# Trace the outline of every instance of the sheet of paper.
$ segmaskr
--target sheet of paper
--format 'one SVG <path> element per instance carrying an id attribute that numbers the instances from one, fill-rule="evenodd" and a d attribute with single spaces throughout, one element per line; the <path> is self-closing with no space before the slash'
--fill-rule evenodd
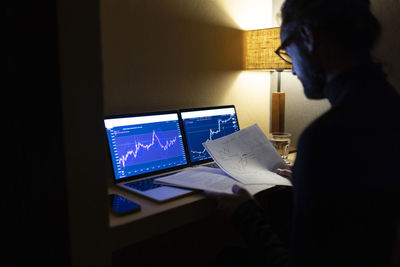
<path id="1" fill-rule="evenodd" d="M 206 190 L 216 192 L 220 192 L 225 193 L 232 194 L 232 186 L 239 183 L 230 177 L 220 169 L 207 167 L 203 166 L 199 166 L 194 168 L 190 168 L 174 174 L 161 178 L 155 179 L 155 182 L 167 185 L 172 185 L 184 187 L 194 189 Z"/>
<path id="2" fill-rule="evenodd" d="M 291 185 L 289 180 L 273 172 L 275 170 L 286 166 L 284 161 L 264 134 L 256 124 L 224 137 L 203 143 L 204 147 L 218 165 L 228 174 L 239 182 L 246 185 L 257 184 L 284 185 Z"/>
<path id="3" fill-rule="evenodd" d="M 244 188 L 252 195 L 253 195 L 261 191 L 265 190 L 274 186 L 275 185 L 244 185 L 240 183 L 228 176 L 223 170 L 215 168 L 211 168 L 203 166 L 198 166 L 198 167 L 187 169 L 177 173 L 161 178 L 155 179 L 156 183 L 164 184 L 167 185 L 184 187 L 194 189 L 205 190 L 230 194 L 232 194 L 232 187 L 235 183 Z"/>
<path id="4" fill-rule="evenodd" d="M 274 187 L 275 185 L 257 184 L 255 185 L 239 185 L 245 188 L 251 195 L 255 195 L 257 193 L 270 188 Z"/>

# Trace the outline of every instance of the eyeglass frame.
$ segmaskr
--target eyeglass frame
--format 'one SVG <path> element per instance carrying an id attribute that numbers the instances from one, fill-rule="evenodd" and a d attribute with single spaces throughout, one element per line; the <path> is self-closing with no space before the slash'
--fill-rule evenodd
<path id="1" fill-rule="evenodd" d="M 275 52 L 281 59 L 290 64 L 292 64 L 292 63 L 291 59 L 290 61 L 283 57 L 282 54 L 284 54 L 291 58 L 286 52 L 284 49 L 286 47 L 294 40 L 295 32 L 294 30 L 289 36 L 275 51 Z"/>

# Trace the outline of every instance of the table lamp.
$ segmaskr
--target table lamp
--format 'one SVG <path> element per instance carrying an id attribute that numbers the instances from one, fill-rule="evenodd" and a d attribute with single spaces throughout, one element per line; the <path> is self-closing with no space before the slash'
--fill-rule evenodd
<path id="1" fill-rule="evenodd" d="M 283 70 L 292 68 L 291 64 L 286 62 L 275 53 L 276 49 L 280 46 L 280 28 L 278 27 L 272 28 L 246 31 L 244 35 L 244 68 L 247 70 L 260 70 L 275 71 L 278 73 L 277 92 L 272 92 L 271 99 L 271 132 L 284 132 L 285 106 L 285 93 L 281 91 L 281 73 Z"/>

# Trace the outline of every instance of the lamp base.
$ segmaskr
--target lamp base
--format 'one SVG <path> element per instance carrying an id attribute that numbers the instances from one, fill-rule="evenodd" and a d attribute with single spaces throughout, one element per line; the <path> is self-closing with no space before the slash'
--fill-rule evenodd
<path id="1" fill-rule="evenodd" d="M 271 132 L 284 132 L 285 114 L 285 93 L 283 92 L 272 92 L 271 111 Z"/>

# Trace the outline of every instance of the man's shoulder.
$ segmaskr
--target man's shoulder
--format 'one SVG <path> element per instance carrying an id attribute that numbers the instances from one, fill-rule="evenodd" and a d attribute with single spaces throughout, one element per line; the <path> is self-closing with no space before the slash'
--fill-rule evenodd
<path id="1" fill-rule="evenodd" d="M 342 127 L 338 126 L 342 121 L 340 120 L 336 110 L 332 108 L 326 112 L 316 119 L 306 127 L 302 134 L 301 134 L 299 142 L 303 141 L 304 142 L 319 142 L 321 138 L 327 141 L 326 138 L 332 136 L 336 136 Z"/>

